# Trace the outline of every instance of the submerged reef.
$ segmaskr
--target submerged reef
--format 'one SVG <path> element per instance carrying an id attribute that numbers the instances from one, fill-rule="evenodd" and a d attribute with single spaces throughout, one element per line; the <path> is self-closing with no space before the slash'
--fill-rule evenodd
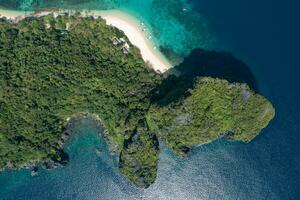
<path id="1" fill-rule="evenodd" d="M 17 22 L 0 19 L 0 163 L 0 170 L 26 167 L 41 163 L 48 168 L 53 168 L 59 164 L 66 165 L 69 156 L 63 152 L 63 148 L 71 133 L 68 128 L 78 117 L 91 116 L 97 120 L 102 128 L 103 135 L 111 150 L 119 156 L 119 170 L 138 187 L 147 188 L 156 180 L 159 151 L 159 141 L 164 142 L 178 155 L 184 156 L 195 146 L 207 143 L 224 136 L 232 140 L 249 142 L 266 127 L 275 114 L 275 110 L 269 101 L 255 92 L 245 83 L 228 82 L 219 77 L 212 78 L 202 74 L 192 77 L 184 73 L 179 76 L 157 74 L 143 61 L 138 49 L 130 44 L 124 33 L 106 24 L 104 20 L 65 13 L 59 16 L 49 15 L 41 17 L 29 17 Z M 124 54 L 124 43 L 130 46 Z M 116 38 L 123 43 L 115 44 Z M 217 55 L 204 59 L 215 59 Z"/>

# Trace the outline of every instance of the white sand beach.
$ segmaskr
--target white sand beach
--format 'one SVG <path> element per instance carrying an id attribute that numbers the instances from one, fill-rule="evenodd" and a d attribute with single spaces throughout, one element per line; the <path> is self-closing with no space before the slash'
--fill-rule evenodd
<path id="1" fill-rule="evenodd" d="M 29 16 L 34 13 L 30 12 L 17 11 L 11 10 L 7 10 L 0 8 L 0 17 L 5 17 L 9 19 L 21 19 L 27 16 Z"/>
<path id="2" fill-rule="evenodd" d="M 91 11 L 98 15 L 98 13 L 101 17 L 105 19 L 108 25 L 111 25 L 123 31 L 128 38 L 131 43 L 140 49 L 143 58 L 145 62 L 149 62 L 156 71 L 160 72 L 164 72 L 168 70 L 171 66 L 170 62 L 156 49 L 153 43 L 148 37 L 140 22 L 135 18 L 123 12 L 114 10 L 112 11 Z"/>
<path id="3" fill-rule="evenodd" d="M 92 15 L 96 17 L 100 16 L 106 20 L 107 24 L 115 27 L 123 31 L 128 38 L 131 43 L 140 49 L 141 55 L 145 62 L 149 63 L 152 68 L 159 73 L 163 73 L 172 67 L 172 66 L 165 56 L 155 48 L 155 46 L 151 40 L 148 37 L 144 29 L 139 21 L 135 18 L 127 13 L 116 10 L 103 11 L 99 11 L 93 10 L 95 11 L 89 11 L 86 15 Z M 27 16 L 34 15 L 40 16 L 45 15 L 52 12 L 47 11 L 36 14 L 32 12 L 12 11 L 8 10 L 0 9 L 0 17 L 5 17 L 9 19 L 19 20 Z M 85 12 L 82 13 L 86 16 Z"/>

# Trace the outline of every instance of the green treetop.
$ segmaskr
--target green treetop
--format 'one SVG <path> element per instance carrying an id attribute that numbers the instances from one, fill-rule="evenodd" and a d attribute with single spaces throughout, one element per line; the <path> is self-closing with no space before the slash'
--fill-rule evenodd
<path id="1" fill-rule="evenodd" d="M 173 90 L 160 93 L 161 101 L 172 100 L 176 96 L 182 97 L 167 104 L 162 104 L 152 98 L 155 91 L 159 90 L 163 81 L 167 80 L 147 67 L 142 59 L 138 49 L 131 45 L 124 33 L 112 27 L 106 25 L 105 20 L 88 17 L 84 18 L 77 15 L 53 17 L 49 15 L 37 18 L 32 17 L 13 23 L 0 18 L 0 157 L 0 169 L 25 167 L 31 163 L 53 161 L 58 162 L 63 160 L 62 146 L 65 141 L 64 134 L 67 119 L 79 113 L 90 113 L 98 116 L 105 130 L 105 137 L 120 157 L 119 167 L 121 172 L 139 187 L 147 187 L 155 181 L 157 171 L 159 148 L 159 139 L 164 142 L 179 155 L 184 155 L 194 146 L 210 142 L 224 135 L 231 139 L 248 142 L 252 139 L 267 125 L 274 115 L 274 108 L 265 98 L 251 91 L 246 84 L 231 84 L 224 80 L 208 78 L 198 78 L 192 86 L 172 88 Z M 179 77 L 172 80 L 178 83 L 184 83 L 184 79 Z M 125 43 L 129 44 L 128 52 L 123 53 Z"/>

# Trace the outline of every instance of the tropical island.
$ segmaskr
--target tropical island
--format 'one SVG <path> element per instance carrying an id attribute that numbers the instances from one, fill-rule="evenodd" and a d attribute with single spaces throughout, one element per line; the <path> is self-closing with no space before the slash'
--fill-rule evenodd
<path id="1" fill-rule="evenodd" d="M 192 147 L 211 142 L 221 137 L 248 143 L 264 129 L 276 114 L 272 105 L 267 99 L 253 91 L 246 83 L 236 83 L 217 78 L 197 76 L 192 79 L 184 75 L 173 75 L 173 73 L 157 73 L 154 66 L 144 60 L 140 50 L 132 44 L 127 36 L 117 28 L 108 25 L 102 17 L 84 16 L 80 13 L 66 13 L 58 15 L 51 12 L 49 15 L 27 17 L 17 21 L 4 18 L 0 18 L 0 163 L 1 170 L 29 167 L 41 163 L 47 168 L 52 168 L 60 164 L 66 164 L 68 157 L 62 149 L 71 134 L 68 128 L 78 118 L 86 116 L 96 119 L 103 129 L 102 133 L 111 151 L 119 157 L 119 170 L 138 187 L 147 188 L 156 180 L 160 143 L 163 142 L 179 156 L 185 157 Z"/>

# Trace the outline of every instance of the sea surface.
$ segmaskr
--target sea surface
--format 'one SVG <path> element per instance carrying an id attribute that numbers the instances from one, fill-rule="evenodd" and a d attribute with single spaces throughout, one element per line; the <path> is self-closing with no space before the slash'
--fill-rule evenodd
<path id="1" fill-rule="evenodd" d="M 300 200 L 300 52 L 300 23 L 300 2 L 291 0 L 282 1 L 276 0 L 169 0 L 99 0 L 95 1 L 81 0 L 50 0 L 46 1 L 32 0 L 0 0 L 0 6 L 21 10 L 29 10 L 39 7 L 57 6 L 67 8 L 92 9 L 118 9 L 129 12 L 144 22 L 152 34 L 153 40 L 172 59 L 187 57 L 193 49 L 199 48 L 223 50 L 230 52 L 237 58 L 245 62 L 255 78 L 258 91 L 272 102 L 276 109 L 276 117 L 260 135 L 250 143 L 229 142 L 222 139 L 194 149 L 187 159 L 180 159 L 173 155 L 167 148 L 163 148 L 160 158 L 157 182 L 145 190 L 137 189 L 125 178 L 118 172 L 116 159 L 109 154 L 105 143 L 98 135 L 96 127 L 91 121 L 83 120 L 76 125 L 76 130 L 66 149 L 70 156 L 70 162 L 66 167 L 50 171 L 40 170 L 37 176 L 31 177 L 29 170 L 10 171 L 0 174 L 0 200 L 7 200 L 72 200 L 183 200 Z M 100 153 L 96 153 L 96 149 L 100 149 Z"/>

